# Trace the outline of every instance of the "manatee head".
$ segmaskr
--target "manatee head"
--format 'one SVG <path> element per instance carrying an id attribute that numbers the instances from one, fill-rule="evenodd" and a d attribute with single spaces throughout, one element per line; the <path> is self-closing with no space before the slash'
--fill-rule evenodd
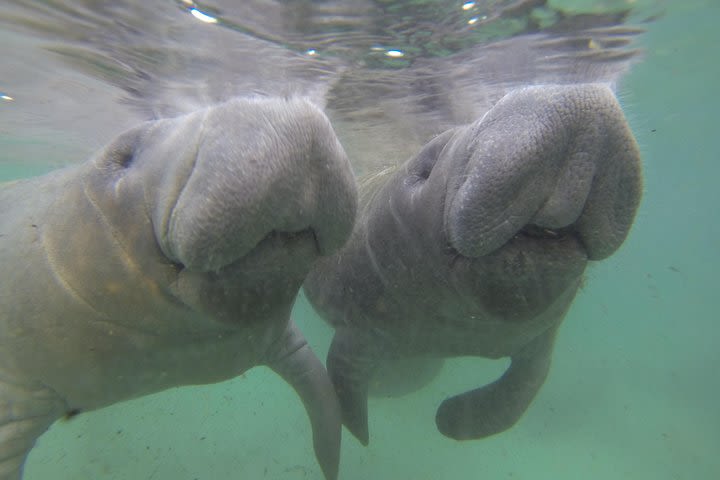
<path id="1" fill-rule="evenodd" d="M 124 183 L 142 187 L 142 194 L 159 252 L 179 271 L 173 292 L 185 303 L 218 316 L 264 316 L 270 309 L 280 307 L 286 313 L 303 279 L 316 259 L 332 252 L 342 245 L 352 228 L 356 206 L 355 184 L 348 160 L 325 115 L 311 103 L 302 99 L 237 98 L 226 103 L 177 118 L 150 122 L 123 135 L 103 154 L 104 162 L 122 171 L 114 187 L 121 190 Z"/>
<path id="2" fill-rule="evenodd" d="M 421 222 L 424 231 L 436 232 L 433 241 L 443 249 L 443 254 L 452 256 L 454 269 L 488 310 L 507 319 L 527 319 L 543 311 L 567 288 L 577 283 L 587 261 L 604 259 L 618 248 L 627 236 L 641 197 L 641 168 L 638 148 L 612 90 L 602 85 L 528 87 L 508 94 L 482 118 L 472 124 L 440 135 L 407 165 L 403 188 L 399 193 Z"/>

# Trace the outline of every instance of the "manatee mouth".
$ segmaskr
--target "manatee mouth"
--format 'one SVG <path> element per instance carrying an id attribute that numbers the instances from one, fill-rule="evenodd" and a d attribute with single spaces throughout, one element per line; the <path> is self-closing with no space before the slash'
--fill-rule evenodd
<path id="1" fill-rule="evenodd" d="M 253 271 L 288 270 L 293 263 L 302 264 L 306 262 L 296 260 L 303 259 L 309 261 L 321 255 L 321 247 L 314 228 L 309 227 L 299 231 L 289 232 L 272 230 L 251 248 L 234 257 L 227 259 L 215 267 L 205 269 L 189 268 L 198 273 L 208 273 L 213 272 L 220 275 L 232 271 L 253 269 Z M 186 265 L 176 261 L 175 265 L 181 270 L 188 269 Z"/>
<path id="2" fill-rule="evenodd" d="M 314 257 L 322 255 L 322 248 L 316 232 L 311 226 L 298 231 L 289 232 L 272 230 L 254 247 L 246 254 L 231 263 L 241 262 L 249 257 L 253 257 L 259 254 L 266 254 L 270 251 L 282 252 L 290 256 L 301 253 L 310 254 Z"/>
<path id="3" fill-rule="evenodd" d="M 563 242 L 567 240 L 572 240 L 583 253 L 587 256 L 587 249 L 582 240 L 582 237 L 574 225 L 557 228 L 550 228 L 544 227 L 534 224 L 527 224 L 516 232 L 511 238 L 491 253 L 500 251 L 511 242 L 520 240 L 529 241 L 534 241 L 539 244 L 552 241 Z M 476 258 L 473 256 L 465 255 L 451 244 L 450 248 L 457 255 L 469 258 Z"/>
<path id="4" fill-rule="evenodd" d="M 291 232 L 272 230 L 267 234 L 251 249 L 220 268 L 231 266 L 238 264 L 259 256 L 266 258 L 269 256 L 273 257 L 282 256 L 292 257 L 299 254 L 317 256 L 321 255 L 321 246 L 316 232 L 313 228 L 309 227 L 301 230 Z"/>
<path id="5" fill-rule="evenodd" d="M 535 224 L 528 224 L 520 229 L 500 246 L 489 252 L 479 255 L 467 255 L 458 249 L 450 242 L 445 249 L 452 259 L 451 263 L 453 268 L 464 269 L 469 265 L 479 263 L 485 270 L 497 268 L 495 262 L 502 258 L 511 259 L 517 274 L 522 270 L 525 274 L 542 277 L 541 272 L 549 269 L 561 275 L 570 272 L 577 271 L 581 273 L 590 258 L 588 250 L 578 229 L 573 225 L 557 228 L 550 228 L 539 226 Z M 523 258 L 522 262 L 518 263 L 517 258 Z"/>
<path id="6" fill-rule="evenodd" d="M 589 253 L 587 247 L 583 241 L 583 237 L 574 224 L 558 228 L 550 228 L 539 226 L 535 224 L 527 224 L 522 228 L 507 242 L 496 251 L 498 252 L 511 245 L 521 248 L 529 254 L 540 254 L 544 255 L 550 252 L 564 252 L 564 257 L 578 259 L 585 261 L 589 258 Z"/>
<path id="7" fill-rule="evenodd" d="M 573 235 L 581 243 L 581 237 L 576 230 L 573 225 L 559 228 L 548 228 L 532 224 L 526 225 L 517 232 L 514 237 L 516 238 L 520 236 L 533 239 L 544 240 L 554 240 L 563 239 Z"/>

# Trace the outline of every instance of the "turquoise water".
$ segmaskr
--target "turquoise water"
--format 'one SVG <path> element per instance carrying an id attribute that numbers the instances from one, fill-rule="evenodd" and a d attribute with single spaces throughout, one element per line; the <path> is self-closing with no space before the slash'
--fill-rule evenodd
<path id="1" fill-rule="evenodd" d="M 480 441 L 456 443 L 437 433 L 433 419 L 436 406 L 447 396 L 498 376 L 505 364 L 477 359 L 452 359 L 432 386 L 400 399 L 370 399 L 371 444 L 366 449 L 348 435 L 344 437 L 340 479 L 446 480 L 463 479 L 720 479 L 720 374 L 720 336 L 715 305 L 718 287 L 720 222 L 718 218 L 720 165 L 716 112 L 720 112 L 720 99 L 715 90 L 720 81 L 716 49 L 719 42 L 720 5 L 713 0 L 696 0 L 672 4 L 666 16 L 648 26 L 648 33 L 640 39 L 646 56 L 622 81 L 618 92 L 644 154 L 645 196 L 630 237 L 618 253 L 590 269 L 587 285 L 575 301 L 560 333 L 549 378 L 524 418 L 508 432 Z M 265 368 L 255 368 L 238 379 L 216 385 L 180 388 L 113 406 L 56 423 L 38 442 L 28 460 L 25 479 L 321 479 L 309 441 L 309 425 L 301 404 L 290 388 Z M 331 334 L 301 296 L 292 313 L 320 356 L 324 357 Z M 35 170 L 8 171 L 0 172 L 3 178 L 35 174 Z"/>

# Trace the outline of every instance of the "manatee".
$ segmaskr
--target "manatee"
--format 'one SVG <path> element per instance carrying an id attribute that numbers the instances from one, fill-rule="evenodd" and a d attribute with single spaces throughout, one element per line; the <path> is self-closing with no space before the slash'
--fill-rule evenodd
<path id="1" fill-rule="evenodd" d="M 335 328 L 326 366 L 340 400 L 344 424 L 363 445 L 369 442 L 367 401 L 368 385 L 374 373 L 398 359 L 433 356 L 441 359 L 460 356 L 510 357 L 510 365 L 501 377 L 491 383 L 444 400 L 437 411 L 436 424 L 441 433 L 456 440 L 477 439 L 502 432 L 514 425 L 527 409 L 548 375 L 555 336 L 581 283 L 588 262 L 603 260 L 618 249 L 628 234 L 641 198 L 641 167 L 638 147 L 612 90 L 604 84 L 530 86 L 510 91 L 478 121 L 447 130 L 427 143 L 417 155 L 397 168 L 377 175 L 361 187 L 358 217 L 349 241 L 338 252 L 317 262 L 303 286 L 316 311 Z"/>
<path id="2" fill-rule="evenodd" d="M 341 428 L 339 407 L 328 374 L 290 318 L 291 306 L 308 271 L 318 258 L 331 254 L 344 243 L 352 228 L 357 202 L 355 181 L 347 158 L 323 112 L 305 99 L 238 98 L 184 116 L 148 121 L 120 135 L 88 161 L 40 176 L 0 186 L 0 264 L 4 270 L 0 280 L 0 480 L 21 479 L 23 462 L 35 441 L 56 419 L 181 385 L 210 383 L 232 378 L 257 365 L 267 365 L 296 389 L 310 417 L 316 456 L 327 480 L 337 478 Z"/>

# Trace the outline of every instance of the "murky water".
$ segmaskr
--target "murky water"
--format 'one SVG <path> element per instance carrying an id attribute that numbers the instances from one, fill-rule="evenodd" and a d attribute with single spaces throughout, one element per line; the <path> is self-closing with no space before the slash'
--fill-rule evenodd
<path id="1" fill-rule="evenodd" d="M 493 379 L 503 371 L 505 361 L 450 359 L 432 385 L 400 398 L 370 398 L 371 444 L 365 448 L 347 433 L 343 440 L 340 479 L 551 479 L 599 478 L 658 479 L 713 478 L 720 476 L 720 438 L 718 326 L 713 311 L 718 266 L 718 158 L 714 114 L 720 107 L 714 88 L 720 77 L 715 51 L 720 7 L 714 0 L 694 0 L 663 5 L 652 1 L 489 1 L 485 2 L 415 1 L 265 1 L 194 3 L 183 1 L 9 1 L 0 6 L 0 179 L 27 177 L 82 161 L 119 132 L 143 120 L 176 115 L 238 95 L 306 95 L 326 110 L 359 176 L 404 160 L 435 134 L 483 115 L 508 90 L 529 84 L 599 81 L 613 83 L 642 149 L 646 190 L 635 225 L 619 253 L 589 269 L 587 281 L 560 330 L 549 378 L 523 419 L 509 431 L 483 440 L 455 442 L 436 432 L 433 412 L 445 397 Z M 322 478 L 311 448 L 308 420 L 294 392 L 270 371 L 259 367 L 234 380 L 216 385 L 178 388 L 58 422 L 39 440 L 28 461 L 24 479 L 289 479 Z M 301 295 L 292 313 L 320 357 L 324 359 L 332 333 Z"/>

